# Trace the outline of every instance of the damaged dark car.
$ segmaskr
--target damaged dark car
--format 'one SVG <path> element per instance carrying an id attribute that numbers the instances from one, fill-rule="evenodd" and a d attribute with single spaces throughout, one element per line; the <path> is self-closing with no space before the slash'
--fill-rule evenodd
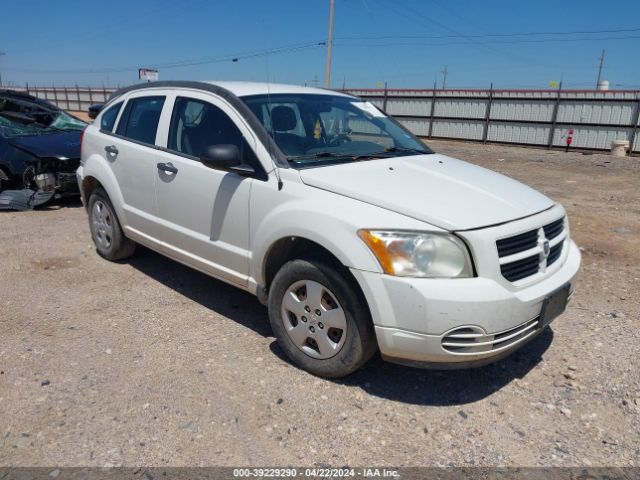
<path id="1" fill-rule="evenodd" d="M 69 114 L 50 103 L 27 94 L 10 91 L 0 91 L 0 209 L 27 210 L 46 203 L 53 199 L 79 193 L 75 175 L 80 159 L 80 144 L 82 132 L 86 126 L 85 122 Z"/>

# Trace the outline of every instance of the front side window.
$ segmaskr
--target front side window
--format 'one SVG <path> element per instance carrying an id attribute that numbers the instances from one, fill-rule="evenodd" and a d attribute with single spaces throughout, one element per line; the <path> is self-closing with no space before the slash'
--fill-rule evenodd
<path id="1" fill-rule="evenodd" d="M 241 132 L 228 115 L 219 108 L 209 103 L 200 100 L 182 97 L 176 98 L 172 116 L 167 147 L 171 150 L 187 155 L 200 158 L 208 146 L 220 144 L 232 144 L 237 146 L 243 157 L 251 151 Z"/>
<path id="2" fill-rule="evenodd" d="M 118 125 L 116 133 L 130 139 L 149 144 L 154 144 L 161 112 L 165 100 L 165 96 L 151 96 L 147 97 L 140 97 L 132 99 L 128 102 L 123 113 L 121 120 Z"/>
<path id="3" fill-rule="evenodd" d="M 111 107 L 106 111 L 102 114 L 100 122 L 100 129 L 106 131 L 110 132 L 112 131 L 119 112 L 123 102 L 119 102 Z"/>
<path id="4" fill-rule="evenodd" d="M 368 102 L 364 102 L 354 97 L 331 95 L 301 94 L 273 94 L 242 97 L 242 99 L 258 118 L 273 138 L 280 149 L 294 166 L 305 166 L 399 156 L 433 153 L 429 148 L 401 125 Z"/>

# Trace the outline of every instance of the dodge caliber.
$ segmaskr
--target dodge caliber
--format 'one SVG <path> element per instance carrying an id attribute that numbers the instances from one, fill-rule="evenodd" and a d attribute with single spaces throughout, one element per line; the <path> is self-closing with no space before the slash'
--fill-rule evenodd
<path id="1" fill-rule="evenodd" d="M 503 358 L 537 336 L 564 311 L 572 294 L 581 254 L 571 238 L 565 208 L 531 188 L 499 174 L 435 152 L 373 104 L 347 94 L 299 86 L 238 82 L 174 82 L 140 84 L 116 92 L 84 132 L 77 177 L 98 254 L 111 261 L 132 256 L 137 243 L 253 294 L 267 306 L 270 323 L 281 348 L 295 364 L 318 376 L 337 377 L 351 374 L 378 352 L 388 361 L 432 368 L 461 368 L 481 365 Z"/>

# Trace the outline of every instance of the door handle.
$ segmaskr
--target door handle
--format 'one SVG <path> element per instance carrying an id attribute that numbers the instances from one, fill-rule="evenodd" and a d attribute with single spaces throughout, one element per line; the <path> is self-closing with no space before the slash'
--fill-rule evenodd
<path id="1" fill-rule="evenodd" d="M 105 146 L 104 149 L 107 153 L 112 155 L 116 155 L 119 153 L 117 148 L 113 145 L 109 145 L 111 146 Z"/>
<path id="2" fill-rule="evenodd" d="M 163 171 L 167 173 L 176 174 L 178 173 L 178 169 L 169 162 L 170 163 L 157 163 L 157 169 Z"/>

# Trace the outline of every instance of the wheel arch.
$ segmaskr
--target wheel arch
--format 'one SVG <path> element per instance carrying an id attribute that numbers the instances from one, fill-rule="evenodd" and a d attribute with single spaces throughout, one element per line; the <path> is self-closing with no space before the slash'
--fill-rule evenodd
<path id="1" fill-rule="evenodd" d="M 263 259 L 262 266 L 262 274 L 263 284 L 258 293 L 258 297 L 262 303 L 266 303 L 268 293 L 277 272 L 289 261 L 299 259 L 314 261 L 318 261 L 335 268 L 340 271 L 348 282 L 352 285 L 367 307 L 370 310 L 362 288 L 348 266 L 340 259 L 338 255 L 316 241 L 300 236 L 287 236 L 279 239 L 272 243 Z"/>
<path id="2" fill-rule="evenodd" d="M 81 185 L 81 195 L 84 201 L 85 209 L 88 209 L 88 201 L 91 195 L 97 188 L 101 188 L 106 191 L 104 187 L 96 177 L 90 175 L 83 178 Z"/>
<path id="3" fill-rule="evenodd" d="M 81 195 L 84 201 L 85 208 L 88 208 L 89 199 L 92 192 L 97 188 L 102 188 L 108 196 L 116 213 L 118 219 L 123 228 L 126 226 L 126 216 L 124 210 L 124 199 L 118 183 L 114 173 L 110 166 L 105 164 L 104 160 L 99 157 L 94 155 L 89 157 L 83 166 L 79 167 L 82 169 L 82 181 L 80 185 L 80 189 Z"/>

